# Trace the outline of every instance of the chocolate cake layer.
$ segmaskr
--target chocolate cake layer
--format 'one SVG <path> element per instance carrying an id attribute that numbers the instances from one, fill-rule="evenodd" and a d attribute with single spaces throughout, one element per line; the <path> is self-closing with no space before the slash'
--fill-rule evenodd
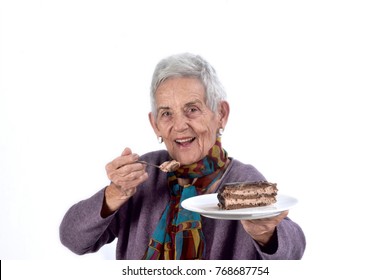
<path id="1" fill-rule="evenodd" d="M 218 206 L 223 209 L 227 210 L 252 207 L 265 206 L 272 204 L 276 202 L 276 196 L 278 190 L 276 186 L 278 184 L 264 181 L 260 181 L 256 182 L 229 183 L 222 186 L 219 190 L 217 195 L 219 202 Z"/>

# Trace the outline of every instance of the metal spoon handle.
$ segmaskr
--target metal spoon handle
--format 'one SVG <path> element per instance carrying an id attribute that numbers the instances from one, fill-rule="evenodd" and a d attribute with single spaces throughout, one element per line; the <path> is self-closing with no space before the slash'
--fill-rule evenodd
<path id="1" fill-rule="evenodd" d="M 137 161 L 135 162 L 139 163 L 152 166 L 157 168 L 160 169 L 160 166 L 150 163 L 149 163 L 145 161 Z"/>

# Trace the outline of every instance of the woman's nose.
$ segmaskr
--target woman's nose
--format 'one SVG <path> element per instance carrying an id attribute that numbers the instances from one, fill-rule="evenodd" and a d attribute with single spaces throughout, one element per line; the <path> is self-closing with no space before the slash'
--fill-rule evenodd
<path id="1" fill-rule="evenodd" d="M 173 126 L 175 131 L 180 132 L 181 132 L 185 130 L 189 127 L 188 125 L 188 121 L 185 115 L 181 114 L 179 115 L 177 115 L 174 117 L 174 121 Z"/>

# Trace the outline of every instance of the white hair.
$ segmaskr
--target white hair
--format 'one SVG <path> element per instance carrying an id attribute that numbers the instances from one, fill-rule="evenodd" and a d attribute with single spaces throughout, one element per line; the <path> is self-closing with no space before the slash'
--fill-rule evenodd
<path id="1" fill-rule="evenodd" d="M 152 79 L 150 93 L 152 112 L 156 118 L 157 112 L 155 98 L 155 94 L 157 89 L 161 83 L 170 78 L 177 77 L 193 77 L 200 80 L 205 88 L 205 92 L 206 104 L 212 112 L 217 112 L 218 104 L 222 101 L 226 99 L 226 93 L 221 83 L 220 82 L 215 70 L 209 63 L 200 56 L 189 53 L 183 53 L 170 56 L 161 60 L 156 66 Z"/>

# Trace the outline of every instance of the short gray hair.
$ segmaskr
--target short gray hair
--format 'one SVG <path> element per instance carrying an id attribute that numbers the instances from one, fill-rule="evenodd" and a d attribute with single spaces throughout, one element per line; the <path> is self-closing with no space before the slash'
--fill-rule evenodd
<path id="1" fill-rule="evenodd" d="M 205 60 L 201 56 L 188 53 L 183 53 L 170 56 L 161 60 L 156 66 L 152 79 L 150 93 L 152 112 L 156 118 L 157 115 L 155 98 L 155 94 L 157 89 L 161 83 L 170 78 L 177 77 L 193 77 L 199 79 L 205 87 L 205 92 L 206 104 L 212 112 L 217 112 L 218 104 L 222 101 L 226 99 L 226 92 L 219 79 L 214 68 Z"/>

